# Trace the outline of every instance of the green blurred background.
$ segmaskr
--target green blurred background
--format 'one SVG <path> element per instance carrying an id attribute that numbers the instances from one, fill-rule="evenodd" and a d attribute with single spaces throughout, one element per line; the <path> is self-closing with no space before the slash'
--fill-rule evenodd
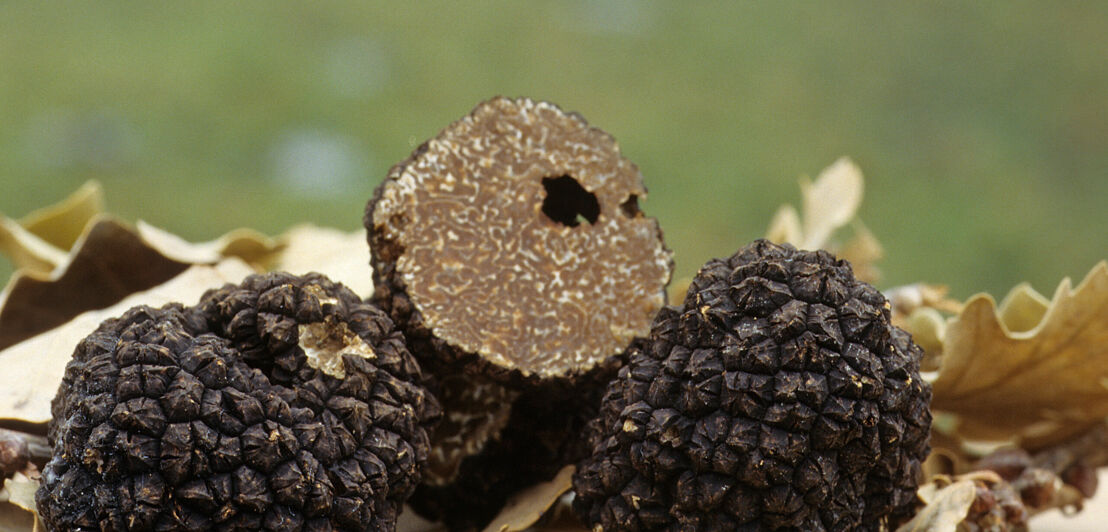
<path id="1" fill-rule="evenodd" d="M 359 227 L 365 201 L 390 165 L 482 100 L 497 94 L 552 100 L 613 134 L 646 177 L 650 195 L 642 208 L 660 220 L 682 277 L 692 275 L 705 259 L 728 254 L 764 232 L 778 205 L 799 202 L 798 176 L 815 174 L 843 154 L 852 156 L 865 172 L 867 186 L 861 217 L 886 247 L 883 287 L 924 280 L 949 284 L 959 298 L 981 290 L 1001 295 L 1023 279 L 1049 294 L 1064 275 L 1079 278 L 1108 253 L 1108 3 L 764 3 L 756 5 L 600 0 L 551 2 L 320 2 L 300 4 L 249 2 L 0 3 L 0 211 L 15 217 L 57 200 L 91 177 L 103 181 L 111 210 L 130 220 L 141 218 L 194 240 L 209 239 L 241 225 L 275 234 L 303 220 L 348 229 Z M 4 262 L 0 280 L 12 271 Z"/>

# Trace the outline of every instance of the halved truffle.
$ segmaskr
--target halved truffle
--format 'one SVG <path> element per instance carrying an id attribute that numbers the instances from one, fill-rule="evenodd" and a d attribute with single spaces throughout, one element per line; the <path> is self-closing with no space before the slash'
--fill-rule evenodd
<path id="1" fill-rule="evenodd" d="M 606 393 L 599 418 L 589 426 L 592 455 L 580 464 L 574 479 L 574 508 L 595 531 L 642 531 L 883 530 L 912 511 L 923 459 L 928 455 L 930 386 L 919 377 L 921 351 L 905 332 L 890 324 L 890 307 L 878 290 L 855 279 L 848 264 L 822 251 L 810 252 L 759 240 L 726 259 L 710 260 L 695 277 L 682 307 L 668 307 L 659 313 L 648 341 L 634 352 Z"/>
<path id="2" fill-rule="evenodd" d="M 639 212 L 638 200 L 647 194 L 637 167 L 622 156 L 614 138 L 552 104 L 524 99 L 492 98 L 418 148 L 408 159 L 393 167 L 367 206 L 366 219 L 377 288 L 374 298 L 403 329 L 412 349 L 427 371 L 439 378 L 438 393 L 445 410 L 444 423 L 434 436 L 430 483 L 440 488 L 453 485 L 467 458 L 494 452 L 488 443 L 513 450 L 511 420 L 529 417 L 518 398 L 541 389 L 548 404 L 573 396 L 578 402 L 597 403 L 596 374 L 614 371 L 613 357 L 620 355 L 635 338 L 646 335 L 654 315 L 663 304 L 672 268 L 672 253 L 665 248 L 657 222 Z M 492 514 L 510 491 L 552 475 L 569 457 L 534 464 L 541 472 L 514 475 L 469 512 L 480 517 L 461 517 L 471 525 Z M 549 421 L 578 433 L 584 418 L 579 410 L 571 413 L 582 422 Z M 517 458 L 481 459 L 505 468 L 520 468 Z M 450 511 L 436 517 L 458 522 Z"/>
<path id="3" fill-rule="evenodd" d="M 197 307 L 137 308 L 104 323 L 78 346 L 54 403 L 50 434 L 55 450 L 36 498 L 44 522 L 51 530 L 393 530 L 400 507 L 417 485 L 429 449 L 427 426 L 438 414 L 438 406 L 422 386 L 419 368 L 390 319 L 345 288 L 317 275 L 265 274 L 207 293 Z"/>

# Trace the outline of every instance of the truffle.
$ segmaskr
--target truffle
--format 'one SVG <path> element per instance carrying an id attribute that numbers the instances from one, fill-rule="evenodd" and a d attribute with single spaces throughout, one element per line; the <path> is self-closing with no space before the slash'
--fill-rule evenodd
<path id="1" fill-rule="evenodd" d="M 198 306 L 135 307 L 118 319 L 108 320 L 79 344 L 54 401 L 49 435 L 55 450 L 35 499 L 46 526 L 53 530 L 392 530 L 401 505 L 418 483 L 428 451 L 427 425 L 439 414 L 437 404 L 419 384 L 421 372 L 390 319 L 345 288 L 315 273 L 300 277 L 283 274 L 249 276 L 242 284 L 207 292 Z"/>
<path id="2" fill-rule="evenodd" d="M 727 259 L 707 262 L 693 281 L 682 307 L 665 307 L 656 318 L 648 341 L 634 351 L 605 394 L 600 416 L 589 425 L 591 456 L 581 462 L 575 475 L 575 510 L 595 531 L 627 530 L 878 530 L 912 512 L 921 463 L 928 453 L 930 386 L 919 377 L 920 350 L 905 332 L 889 324 L 889 305 L 876 289 L 855 279 L 848 264 L 827 254 L 756 241 Z"/>
<path id="3" fill-rule="evenodd" d="M 520 448 L 508 435 L 524 433 L 509 425 L 538 415 L 570 432 L 551 434 L 556 447 L 569 448 L 601 396 L 600 384 L 614 374 L 615 360 L 636 337 L 645 336 L 655 313 L 663 304 L 673 262 L 656 221 L 643 215 L 637 202 L 647 194 L 637 167 L 622 156 L 614 138 L 548 102 L 498 97 L 483 103 L 393 167 L 368 204 L 366 218 L 376 289 L 374 299 L 402 328 L 422 366 L 436 379 L 436 392 L 444 406 L 444 422 L 432 437 L 433 449 L 428 484 L 443 489 L 455 484 L 460 471 L 492 472 L 463 462 L 484 452 L 481 462 L 513 472 L 506 482 L 467 481 L 468 487 L 455 490 L 455 497 L 470 496 L 482 502 L 465 505 L 465 517 L 430 509 L 439 505 L 418 493 L 413 507 L 460 528 L 479 526 L 482 519 L 491 518 L 511 490 L 543 480 L 577 457 L 552 457 L 541 462 L 507 451 Z M 565 404 L 559 409 L 548 406 L 571 396 L 581 405 Z M 485 494 L 476 485 L 496 488 Z M 435 497 L 451 497 L 438 488 Z M 528 413 L 525 404 L 539 408 Z"/>

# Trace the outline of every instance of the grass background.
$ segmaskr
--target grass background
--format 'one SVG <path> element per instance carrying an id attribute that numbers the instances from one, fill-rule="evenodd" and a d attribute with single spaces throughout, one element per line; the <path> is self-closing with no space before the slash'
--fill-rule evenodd
<path id="1" fill-rule="evenodd" d="M 659 219 L 678 263 L 677 277 L 690 276 L 709 257 L 726 255 L 763 233 L 776 207 L 799 201 L 798 176 L 814 174 L 843 154 L 853 156 L 867 176 L 861 217 L 886 247 L 883 287 L 924 280 L 949 284 L 959 298 L 981 290 L 1000 295 L 1024 279 L 1048 295 L 1064 275 L 1079 278 L 1108 252 L 1108 3 L 777 3 L 755 4 L 600 0 L 549 2 L 324 2 L 300 4 L 242 1 L 68 3 L 47 8 L 32 2 L 0 2 L 0 212 L 16 217 L 58 199 L 91 177 L 103 181 L 111 210 L 131 220 L 141 218 L 192 239 L 209 239 L 241 225 L 276 233 L 300 221 L 357 229 L 365 202 L 390 165 L 483 99 L 498 94 L 552 100 L 613 134 L 645 175 L 651 194 L 641 207 Z M 0 280 L 8 277 L 10 265 L 0 262 Z"/>

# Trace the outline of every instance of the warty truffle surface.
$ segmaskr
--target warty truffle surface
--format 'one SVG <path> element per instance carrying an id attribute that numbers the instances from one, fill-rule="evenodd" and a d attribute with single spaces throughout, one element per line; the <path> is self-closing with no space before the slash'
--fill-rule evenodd
<path id="1" fill-rule="evenodd" d="M 576 512 L 596 531 L 664 530 L 668 531 L 875 530 L 912 510 L 922 460 L 928 455 L 930 386 L 919 376 L 920 350 L 905 332 L 889 324 L 889 306 L 878 290 L 853 278 L 849 265 L 822 251 L 810 252 L 757 240 L 729 258 L 707 262 L 693 281 L 683 305 L 664 309 L 655 321 L 649 340 L 632 355 L 606 393 L 599 417 L 589 426 L 592 455 L 580 464 L 574 480 Z"/>
<path id="2" fill-rule="evenodd" d="M 243 283 L 208 292 L 197 307 L 136 307 L 117 319 L 107 320 L 78 346 L 55 399 L 50 434 L 56 453 L 45 469 L 36 501 L 45 523 L 50 530 L 392 530 L 401 505 L 418 484 L 429 446 L 426 428 L 438 415 L 438 405 L 421 386 L 419 369 L 388 317 L 341 286 L 313 273 L 302 277 L 276 273 L 248 277 Z"/>

